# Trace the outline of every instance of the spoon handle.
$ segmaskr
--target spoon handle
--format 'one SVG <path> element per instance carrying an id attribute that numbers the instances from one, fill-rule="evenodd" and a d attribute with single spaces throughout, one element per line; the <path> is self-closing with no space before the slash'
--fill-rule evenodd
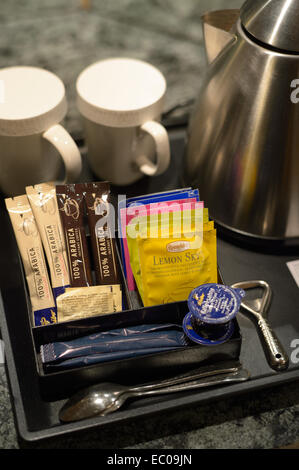
<path id="1" fill-rule="evenodd" d="M 159 389 L 153 390 L 134 392 L 128 394 L 128 397 L 135 397 L 159 395 L 163 394 L 179 392 L 186 391 L 194 389 L 207 387 L 232 382 L 242 382 L 248 380 L 250 376 L 249 371 L 243 368 L 235 372 L 227 374 L 221 374 L 214 376 L 204 378 L 185 383 Z"/>
<path id="2" fill-rule="evenodd" d="M 226 361 L 219 365 L 215 366 L 216 365 L 205 366 L 171 378 L 147 384 L 140 385 L 135 387 L 130 387 L 130 391 L 135 392 L 146 392 L 144 391 L 159 389 L 173 385 L 181 383 L 185 383 L 194 380 L 206 377 L 225 374 L 236 372 L 241 369 L 241 364 L 236 361 Z"/>

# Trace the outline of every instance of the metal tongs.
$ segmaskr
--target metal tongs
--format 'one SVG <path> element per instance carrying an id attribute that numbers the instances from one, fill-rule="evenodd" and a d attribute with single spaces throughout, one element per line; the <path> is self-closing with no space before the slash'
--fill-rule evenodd
<path id="1" fill-rule="evenodd" d="M 244 290 L 256 288 L 261 288 L 265 291 L 261 298 L 257 298 L 253 300 L 244 300 L 241 304 L 241 310 L 254 320 L 257 328 L 268 363 L 273 370 L 280 371 L 285 369 L 288 367 L 289 361 L 288 356 L 275 333 L 269 325 L 267 316 L 272 298 L 272 290 L 267 282 L 259 280 L 255 280 L 251 281 L 247 281 L 235 283 L 231 287 L 236 288 L 240 288 Z"/>

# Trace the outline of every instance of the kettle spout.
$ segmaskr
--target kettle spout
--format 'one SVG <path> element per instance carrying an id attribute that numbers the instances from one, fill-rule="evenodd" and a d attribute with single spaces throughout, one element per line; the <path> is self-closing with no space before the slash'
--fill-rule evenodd
<path id="1" fill-rule="evenodd" d="M 220 10 L 208 12 L 202 16 L 203 26 L 203 30 L 206 53 L 209 64 L 215 59 L 224 48 L 234 37 L 234 28 L 240 15 L 240 9 L 232 9 L 230 10 Z"/>

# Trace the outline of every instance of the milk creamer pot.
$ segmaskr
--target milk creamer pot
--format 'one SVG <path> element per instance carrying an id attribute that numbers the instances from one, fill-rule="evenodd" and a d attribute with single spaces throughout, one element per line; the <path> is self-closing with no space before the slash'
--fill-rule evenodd
<path id="1" fill-rule="evenodd" d="M 299 0 L 248 0 L 240 10 L 232 10 L 211 12 L 203 15 L 203 29 L 209 66 L 200 91 L 188 129 L 185 157 L 184 179 L 186 183 L 199 188 L 201 197 L 209 208 L 212 218 L 221 226 L 239 234 L 265 240 L 299 240 Z"/>

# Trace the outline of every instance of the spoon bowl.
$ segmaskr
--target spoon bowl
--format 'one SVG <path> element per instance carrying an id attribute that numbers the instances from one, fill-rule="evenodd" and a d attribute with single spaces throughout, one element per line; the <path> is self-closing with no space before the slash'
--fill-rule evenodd
<path id="1" fill-rule="evenodd" d="M 128 387 L 112 383 L 101 383 L 79 391 L 70 398 L 60 411 L 60 419 L 65 422 L 75 421 L 99 415 L 101 415 L 113 405 L 121 395 L 128 391 Z"/>

